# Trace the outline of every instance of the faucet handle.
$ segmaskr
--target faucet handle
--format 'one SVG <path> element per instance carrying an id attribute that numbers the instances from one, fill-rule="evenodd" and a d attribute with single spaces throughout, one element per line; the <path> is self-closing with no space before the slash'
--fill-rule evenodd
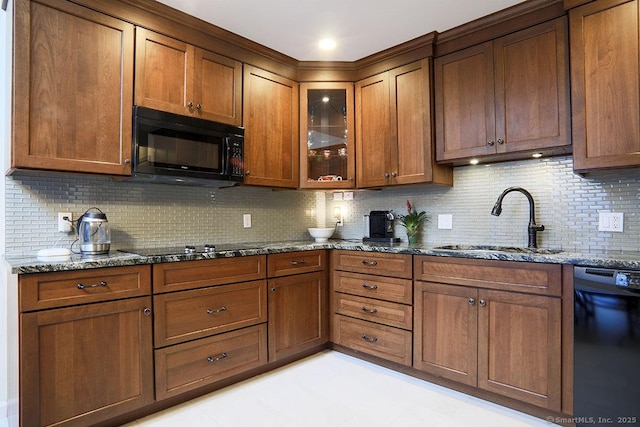
<path id="1" fill-rule="evenodd" d="M 544 225 L 539 225 L 533 224 L 528 227 L 532 230 L 539 231 L 544 231 L 545 229 Z"/>

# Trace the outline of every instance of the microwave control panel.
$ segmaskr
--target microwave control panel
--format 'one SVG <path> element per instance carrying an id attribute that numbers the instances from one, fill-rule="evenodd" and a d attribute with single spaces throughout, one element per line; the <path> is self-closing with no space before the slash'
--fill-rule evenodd
<path id="1" fill-rule="evenodd" d="M 232 176 L 244 177 L 243 156 L 243 144 L 242 140 L 231 138 L 229 145 L 229 159 L 231 167 L 230 171 Z"/>

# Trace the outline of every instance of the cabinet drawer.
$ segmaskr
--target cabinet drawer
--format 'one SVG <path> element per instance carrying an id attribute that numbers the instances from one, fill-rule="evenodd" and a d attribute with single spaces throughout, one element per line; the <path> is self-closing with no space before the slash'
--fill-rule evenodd
<path id="1" fill-rule="evenodd" d="M 428 256 L 416 256 L 415 265 L 415 280 L 460 285 L 465 285 L 474 287 L 515 291 L 554 296 L 561 296 L 562 265 L 558 264 L 552 264 L 506 261 L 434 257 Z"/>
<path id="2" fill-rule="evenodd" d="M 19 275 L 20 308 L 21 312 L 50 308 L 150 295 L 151 291 L 151 269 L 149 265 L 139 266 L 99 268 L 95 269 Z"/>
<path id="3" fill-rule="evenodd" d="M 232 376 L 267 363 L 267 331 L 265 323 L 243 329 L 161 349 L 155 351 L 156 369 L 156 399 L 161 400 Z"/>
<path id="4" fill-rule="evenodd" d="M 276 277 L 318 271 L 325 269 L 327 256 L 325 250 L 318 250 L 316 251 L 303 251 L 268 255 L 268 277 Z"/>
<path id="5" fill-rule="evenodd" d="M 412 353 L 412 333 L 408 331 L 339 315 L 335 315 L 333 330 L 333 341 L 337 344 L 359 351 L 380 357 L 388 360 L 406 365 L 411 367 Z"/>
<path id="6" fill-rule="evenodd" d="M 336 313 L 340 314 L 404 329 L 412 330 L 412 306 L 361 297 L 338 293 L 334 293 L 334 305 Z"/>
<path id="7" fill-rule="evenodd" d="M 334 269 L 356 272 L 410 279 L 412 278 L 412 256 L 404 254 L 393 254 L 372 252 L 334 250 L 332 256 L 332 264 Z"/>
<path id="8" fill-rule="evenodd" d="M 154 264 L 153 269 L 153 291 L 157 293 L 198 288 L 222 284 L 262 279 L 266 277 L 266 255 L 224 258 L 181 262 Z"/>
<path id="9" fill-rule="evenodd" d="M 155 316 L 155 346 L 160 347 L 244 327 L 267 321 L 266 280 L 249 282 L 159 295 L 154 296 Z"/>
<path id="10" fill-rule="evenodd" d="M 408 279 L 404 279 L 383 277 L 338 271 L 334 271 L 333 278 L 333 290 L 340 292 L 367 297 L 408 304 L 412 304 L 412 281 Z"/>

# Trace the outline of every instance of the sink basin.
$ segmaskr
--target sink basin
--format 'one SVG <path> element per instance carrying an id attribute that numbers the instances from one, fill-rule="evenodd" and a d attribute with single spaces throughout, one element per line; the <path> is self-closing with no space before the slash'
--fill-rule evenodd
<path id="1" fill-rule="evenodd" d="M 445 245 L 436 247 L 433 249 L 442 250 L 465 251 L 492 251 L 527 254 L 557 254 L 562 252 L 562 250 L 558 249 L 537 248 L 519 247 L 497 246 L 489 245 Z"/>

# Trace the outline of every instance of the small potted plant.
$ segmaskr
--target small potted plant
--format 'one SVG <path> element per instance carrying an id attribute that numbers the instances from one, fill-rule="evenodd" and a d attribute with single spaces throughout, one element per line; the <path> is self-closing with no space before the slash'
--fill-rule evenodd
<path id="1" fill-rule="evenodd" d="M 429 221 L 428 215 L 424 210 L 418 213 L 407 199 L 407 215 L 398 215 L 401 224 L 406 230 L 409 244 L 413 244 L 418 242 L 421 228 L 424 223 Z"/>

